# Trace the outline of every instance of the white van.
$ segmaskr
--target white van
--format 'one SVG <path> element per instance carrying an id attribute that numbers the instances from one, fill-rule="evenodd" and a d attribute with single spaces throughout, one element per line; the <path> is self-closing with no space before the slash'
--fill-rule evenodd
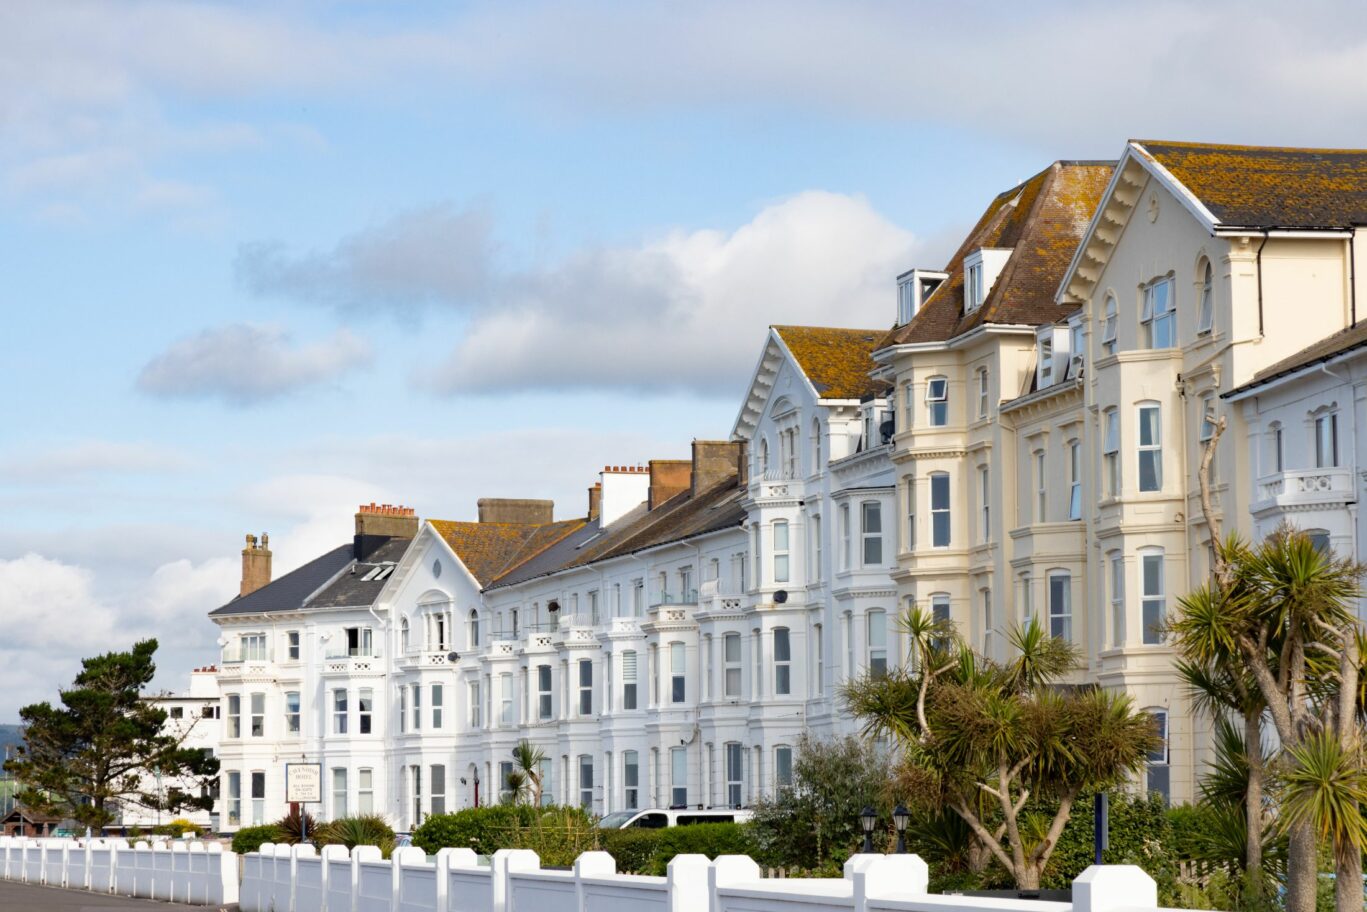
<path id="1" fill-rule="evenodd" d="M 753 812 L 745 809 L 644 809 L 610 813 L 599 820 L 598 826 L 605 829 L 648 828 L 662 828 L 703 823 L 744 823 L 750 820 Z"/>

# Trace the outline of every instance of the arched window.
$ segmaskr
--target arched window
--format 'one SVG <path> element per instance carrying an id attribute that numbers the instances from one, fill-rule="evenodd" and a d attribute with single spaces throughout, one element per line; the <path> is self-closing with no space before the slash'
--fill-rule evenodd
<path id="1" fill-rule="evenodd" d="M 821 424 L 819 419 L 814 418 L 812 422 L 811 435 L 811 449 L 813 462 L 810 474 L 814 475 L 820 473 L 824 468 L 822 460 Z"/>
<path id="2" fill-rule="evenodd" d="M 1337 413 L 1328 409 L 1321 409 L 1313 418 L 1314 438 L 1314 448 L 1317 468 L 1335 467 L 1339 466 Z"/>
<path id="3" fill-rule="evenodd" d="M 870 675 L 877 677 L 886 675 L 888 668 L 888 637 L 887 614 L 883 609 L 872 609 L 866 615 L 867 633 L 867 668 Z"/>
<path id="4" fill-rule="evenodd" d="M 881 565 L 883 561 L 881 509 L 881 503 L 877 501 L 866 501 L 861 503 L 861 523 L 862 565 L 868 567 Z"/>
<path id="5" fill-rule="evenodd" d="M 1310 529 L 1305 531 L 1305 534 L 1310 540 L 1315 549 L 1321 553 L 1326 554 L 1331 554 L 1331 546 L 1330 535 L 1328 531 L 1323 529 Z"/>
<path id="6" fill-rule="evenodd" d="M 987 367 L 980 367 L 976 373 L 977 378 L 978 400 L 978 411 L 977 418 L 984 419 L 988 417 L 989 401 L 989 377 Z"/>
<path id="7" fill-rule="evenodd" d="M 476 609 L 471 609 L 468 616 L 468 639 L 471 647 L 476 647 L 480 646 L 480 628 L 478 612 Z"/>
<path id="8" fill-rule="evenodd" d="M 1103 324 L 1101 339 L 1101 346 L 1106 355 L 1114 354 L 1116 350 L 1116 340 L 1118 309 L 1117 298 L 1112 294 L 1108 293 L 1105 298 Z"/>
<path id="9" fill-rule="evenodd" d="M 941 472 L 936 472 L 929 475 L 930 487 L 932 529 L 932 547 L 949 547 L 951 539 L 951 527 L 949 474 Z"/>
<path id="10" fill-rule="evenodd" d="M 1126 636 L 1126 615 L 1124 565 L 1122 551 L 1112 551 L 1107 554 L 1110 580 L 1110 602 L 1112 618 L 1111 645 L 1118 648 L 1125 646 Z"/>
<path id="11" fill-rule="evenodd" d="M 1141 329 L 1146 349 L 1167 349 L 1176 345 L 1175 286 L 1172 275 L 1168 275 L 1154 280 L 1142 288 Z"/>
<path id="12" fill-rule="evenodd" d="M 772 643 L 774 667 L 774 692 L 776 696 L 785 696 L 791 694 L 791 643 L 789 627 L 775 627 L 772 632 Z"/>
<path id="13" fill-rule="evenodd" d="M 1120 461 L 1119 457 L 1120 443 L 1119 414 L 1117 409 L 1112 408 L 1103 412 L 1103 453 L 1104 473 L 1106 481 L 1106 493 L 1108 497 L 1118 497 L 1120 493 Z"/>
<path id="14" fill-rule="evenodd" d="M 1048 600 L 1049 632 L 1054 637 L 1065 640 L 1072 640 L 1071 583 L 1071 574 L 1065 570 L 1051 570 L 1048 574 Z"/>
<path id="15" fill-rule="evenodd" d="M 769 447 L 767 438 L 761 438 L 759 450 L 759 470 L 762 477 L 769 470 Z"/>
<path id="16" fill-rule="evenodd" d="M 1170 799 L 1170 762 L 1168 712 L 1160 707 L 1147 710 L 1153 720 L 1158 742 L 1146 755 L 1146 789 L 1148 793 L 1161 795 L 1165 805 Z"/>
<path id="17" fill-rule="evenodd" d="M 1198 272 L 1201 282 L 1199 297 L 1198 317 L 1197 330 L 1198 334 L 1209 334 L 1213 327 L 1213 272 L 1211 262 L 1204 258 Z"/>
<path id="18" fill-rule="evenodd" d="M 400 628 L 400 637 L 401 641 L 400 648 L 402 654 L 408 654 L 410 650 L 410 623 L 408 618 L 404 617 L 401 621 Z"/>

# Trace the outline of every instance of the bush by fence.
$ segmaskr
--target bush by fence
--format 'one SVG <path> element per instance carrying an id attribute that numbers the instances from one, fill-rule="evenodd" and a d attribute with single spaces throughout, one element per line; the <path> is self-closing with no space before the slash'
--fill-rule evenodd
<path id="1" fill-rule="evenodd" d="M 284 841 L 283 835 L 275 823 L 239 829 L 232 837 L 232 851 L 240 855 L 256 851 L 265 843 L 279 843 Z"/>
<path id="2" fill-rule="evenodd" d="M 431 854 L 443 848 L 470 848 L 477 854 L 490 855 L 500 849 L 528 849 L 536 851 L 546 866 L 563 866 L 571 864 L 579 855 L 596 847 L 599 834 L 592 818 L 579 807 L 512 805 L 495 805 L 478 808 L 468 808 L 452 814 L 431 815 L 413 831 L 413 845 Z"/>

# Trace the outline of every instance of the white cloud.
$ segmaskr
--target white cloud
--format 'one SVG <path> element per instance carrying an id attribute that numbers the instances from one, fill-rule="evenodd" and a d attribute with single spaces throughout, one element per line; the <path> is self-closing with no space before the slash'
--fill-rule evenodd
<path id="1" fill-rule="evenodd" d="M 296 345 L 280 327 L 251 324 L 233 324 L 201 332 L 176 342 L 144 366 L 137 380 L 138 389 L 157 396 L 187 398 L 221 398 L 232 404 L 243 405 L 276 398 L 319 383 L 335 380 L 350 371 L 370 365 L 373 355 L 369 344 L 345 329 L 339 329 L 332 337 L 310 345 Z"/>
<path id="2" fill-rule="evenodd" d="M 115 474 L 144 473 L 160 473 L 181 470 L 188 464 L 185 456 L 172 450 L 149 444 L 102 440 L 83 440 L 41 448 L 30 445 L 15 448 L 8 455 L 0 454 L 0 475 L 9 479 L 35 482 L 56 481 L 69 481 L 74 477 Z"/>
<path id="3" fill-rule="evenodd" d="M 370 309 L 379 306 L 411 314 L 432 303 L 460 305 L 476 303 L 487 290 L 493 252 L 491 215 L 485 206 L 458 209 L 447 203 L 401 214 L 342 239 L 332 251 L 292 255 L 277 243 L 260 243 L 243 246 L 236 261 L 238 282 L 253 294 L 283 296 L 346 310 Z"/>
<path id="4" fill-rule="evenodd" d="M 751 367 L 766 328 L 771 322 L 879 328 L 891 325 L 895 302 L 889 290 L 891 278 L 910 264 L 916 247 L 913 236 L 876 213 L 864 198 L 812 191 L 769 205 L 736 231 L 678 231 L 635 247 L 588 250 L 551 269 L 507 280 L 497 308 L 478 313 L 448 361 L 424 381 L 444 393 L 585 387 L 733 392 Z"/>

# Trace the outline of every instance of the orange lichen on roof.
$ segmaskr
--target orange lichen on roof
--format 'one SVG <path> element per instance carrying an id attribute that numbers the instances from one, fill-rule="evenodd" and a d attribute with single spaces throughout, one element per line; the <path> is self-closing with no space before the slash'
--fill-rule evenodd
<path id="1" fill-rule="evenodd" d="M 1139 150 L 1164 167 L 1226 227 L 1344 228 L 1367 224 L 1367 150 L 1287 148 L 1138 140 Z"/>
<path id="2" fill-rule="evenodd" d="M 997 195 L 946 266 L 947 279 L 929 296 L 913 319 L 885 334 L 875 348 L 901 344 L 946 341 L 984 324 L 1035 326 L 1059 321 L 1076 307 L 1056 305 L 1053 297 L 1110 179 L 1115 163 L 1058 161 L 1013 189 Z M 1013 251 L 980 308 L 964 313 L 964 260 L 980 248 L 1007 248 Z"/>
<path id="3" fill-rule="evenodd" d="M 822 399 L 859 399 L 882 392 L 887 386 L 886 382 L 872 379 L 869 373 L 877 367 L 871 356 L 884 330 L 875 330 L 790 326 L 773 326 L 776 331 Z"/>
<path id="4" fill-rule="evenodd" d="M 501 523 L 431 520 L 431 524 L 450 546 L 482 587 L 490 583 L 583 526 L 586 520 L 575 519 L 544 524 Z"/>

